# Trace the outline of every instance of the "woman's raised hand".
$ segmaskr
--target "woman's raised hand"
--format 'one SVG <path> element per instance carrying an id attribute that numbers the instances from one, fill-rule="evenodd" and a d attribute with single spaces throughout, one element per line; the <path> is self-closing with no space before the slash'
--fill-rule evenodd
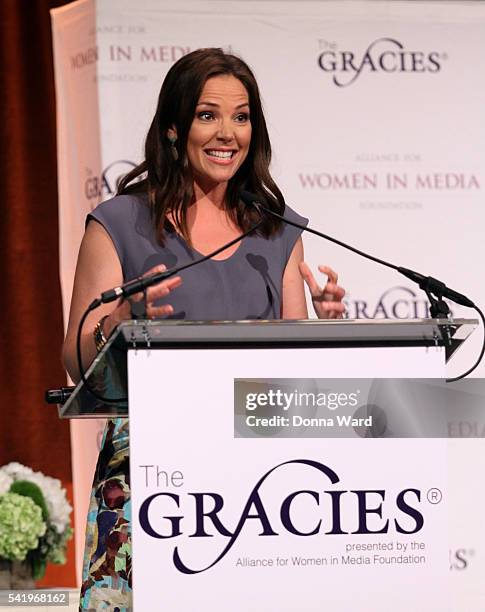
<path id="1" fill-rule="evenodd" d="M 338 285 L 338 274 L 328 266 L 318 265 L 319 271 L 327 276 L 326 284 L 322 287 L 318 284 L 308 265 L 304 261 L 299 264 L 299 271 L 309 289 L 312 299 L 313 306 L 316 314 L 320 319 L 337 319 L 343 317 L 345 310 L 345 306 L 342 301 L 346 291 Z"/>
<path id="2" fill-rule="evenodd" d="M 170 294 L 172 290 L 178 287 L 182 284 L 182 280 L 180 276 L 176 276 L 162 281 L 146 289 L 145 318 L 150 319 L 168 316 L 173 314 L 173 308 L 170 304 L 166 304 L 155 306 L 154 302 Z M 122 300 L 118 306 L 109 315 L 104 324 L 105 335 L 109 335 L 114 328 L 121 322 L 132 318 L 132 303 L 141 302 L 144 298 L 143 292 L 139 292 L 127 299 Z M 149 276 L 166 270 L 166 266 L 161 264 L 152 268 L 145 273 L 143 277 Z"/>

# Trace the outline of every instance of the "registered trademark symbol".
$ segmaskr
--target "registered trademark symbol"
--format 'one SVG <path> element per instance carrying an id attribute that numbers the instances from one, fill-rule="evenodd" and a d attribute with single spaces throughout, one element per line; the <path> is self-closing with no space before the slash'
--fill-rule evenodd
<path id="1" fill-rule="evenodd" d="M 440 489 L 436 488 L 430 488 L 427 492 L 427 498 L 430 504 L 437 504 L 441 502 L 443 497 L 443 495 Z"/>

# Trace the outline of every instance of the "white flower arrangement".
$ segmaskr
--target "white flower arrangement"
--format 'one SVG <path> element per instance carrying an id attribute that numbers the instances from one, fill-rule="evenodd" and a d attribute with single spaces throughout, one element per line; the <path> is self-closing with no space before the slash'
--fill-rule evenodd
<path id="1" fill-rule="evenodd" d="M 62 486 L 60 480 L 52 478 L 16 462 L 0 467 L 0 507 L 2 511 L 0 518 L 0 557 L 12 560 L 26 560 L 31 563 L 34 578 L 37 579 L 43 576 L 47 562 L 65 563 L 66 544 L 72 535 L 70 524 L 70 515 L 73 510 L 66 497 L 66 491 Z M 25 516 L 36 510 L 36 534 L 33 533 L 32 521 L 27 521 L 30 525 L 29 529 L 26 528 Z"/>
<path id="2" fill-rule="evenodd" d="M 4 472 L 0 469 L 0 495 L 4 494 L 5 493 L 9 490 L 12 483 L 13 483 L 13 479 L 8 473 Z"/>

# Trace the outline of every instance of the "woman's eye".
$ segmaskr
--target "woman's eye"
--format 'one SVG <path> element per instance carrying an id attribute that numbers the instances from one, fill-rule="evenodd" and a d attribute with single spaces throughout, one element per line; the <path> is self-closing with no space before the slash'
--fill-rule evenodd
<path id="1" fill-rule="evenodd" d="M 205 121 L 211 120 L 213 117 L 213 113 L 209 111 L 202 111 L 197 114 L 198 118 Z"/>
<path id="2" fill-rule="evenodd" d="M 242 122 L 240 123 L 247 122 L 249 119 L 249 114 L 247 113 L 240 113 L 235 118 L 237 122 Z"/>

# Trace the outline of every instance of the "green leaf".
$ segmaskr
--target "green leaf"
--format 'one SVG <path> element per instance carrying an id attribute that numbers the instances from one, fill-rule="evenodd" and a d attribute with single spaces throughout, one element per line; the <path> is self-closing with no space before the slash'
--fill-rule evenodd
<path id="1" fill-rule="evenodd" d="M 43 493 L 38 485 L 26 480 L 19 480 L 12 483 L 9 491 L 31 498 L 34 502 L 34 503 L 40 507 L 42 511 L 42 516 L 44 521 L 48 520 L 49 514 Z"/>
<path id="2" fill-rule="evenodd" d="M 43 578 L 45 574 L 46 568 L 46 563 L 45 559 L 41 559 L 35 556 L 33 556 L 31 560 L 32 570 L 32 576 L 35 581 L 39 580 Z"/>

